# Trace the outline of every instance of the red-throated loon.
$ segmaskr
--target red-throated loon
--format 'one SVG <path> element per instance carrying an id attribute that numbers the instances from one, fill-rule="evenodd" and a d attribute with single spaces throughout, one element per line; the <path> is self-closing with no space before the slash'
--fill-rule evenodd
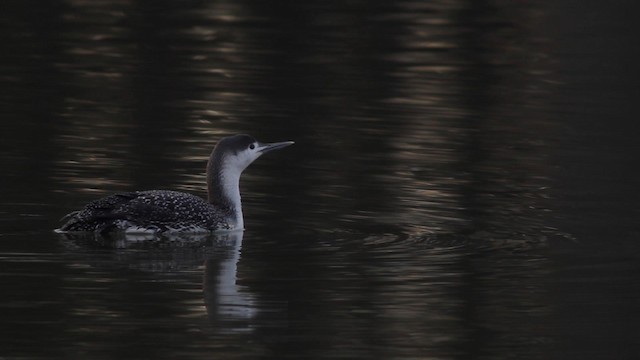
<path id="1" fill-rule="evenodd" d="M 118 193 L 90 202 L 81 210 L 70 213 L 62 219 L 65 223 L 57 232 L 95 232 L 106 233 L 114 231 L 123 231 L 127 233 L 159 233 L 170 232 L 193 233 L 243 229 L 244 225 L 239 187 L 240 176 L 244 169 L 264 153 L 283 148 L 295 143 L 291 141 L 272 143 L 261 143 L 248 135 L 234 135 L 220 140 L 211 153 L 206 170 L 207 174 L 208 200 L 189 194 L 175 191 L 161 190 L 139 191 Z"/>

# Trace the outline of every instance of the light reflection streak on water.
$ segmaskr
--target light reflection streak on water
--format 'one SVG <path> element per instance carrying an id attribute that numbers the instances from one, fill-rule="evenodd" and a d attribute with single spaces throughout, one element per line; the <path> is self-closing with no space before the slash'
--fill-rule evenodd
<path id="1" fill-rule="evenodd" d="M 132 164 L 130 155 L 137 139 L 130 133 L 136 130 L 135 117 L 144 116 L 136 113 L 136 79 L 132 78 L 133 72 L 140 63 L 139 57 L 144 55 L 136 48 L 134 31 L 121 18 L 132 11 L 129 4 L 91 4 L 76 0 L 70 13 L 63 18 L 71 30 L 85 23 L 91 24 L 80 33 L 72 32 L 62 34 L 63 44 L 71 46 L 63 51 L 64 57 L 55 64 L 68 76 L 67 82 L 76 90 L 66 95 L 65 102 L 69 103 L 64 114 L 69 134 L 62 134 L 57 138 L 65 150 L 59 156 L 56 179 L 64 185 L 87 184 L 78 190 L 92 192 L 108 192 L 129 188 L 136 183 L 136 176 L 122 171 Z M 238 130 L 232 129 L 238 102 L 250 103 L 249 94 L 232 90 L 244 87 L 239 74 L 219 65 L 237 62 L 233 57 L 245 52 L 235 48 L 231 51 L 221 51 L 218 45 L 213 52 L 208 52 L 205 47 L 196 48 L 201 52 L 199 56 L 186 56 L 183 78 L 193 83 L 192 88 L 205 84 L 208 89 L 214 86 L 214 90 L 193 93 L 204 97 L 171 99 L 166 105 L 176 109 L 185 109 L 184 118 L 189 131 L 185 136 L 177 132 L 172 140 L 179 143 L 180 151 L 153 155 L 170 159 L 183 166 L 206 159 L 216 140 Z M 171 28 L 189 44 L 208 44 L 220 31 L 215 27 L 201 27 L 179 28 Z M 178 189 L 201 191 L 205 180 L 193 180 L 186 174 L 186 181 L 179 180 L 173 186 Z M 172 49 L 172 55 L 180 57 L 193 53 L 192 45 Z M 206 12 L 207 16 L 213 16 L 216 21 L 235 22 L 237 17 Z M 141 159 L 143 168 L 160 161 L 156 159 Z M 181 177 L 192 169 L 168 169 Z M 223 4 L 224 11 L 235 11 L 230 4 Z M 241 42 L 226 42 L 227 46 L 243 46 Z M 108 173 L 111 178 L 96 176 L 101 173 Z M 95 91 L 95 83 L 100 82 L 100 91 Z M 100 64 L 99 70 L 91 70 L 96 64 Z M 222 121 L 210 122 L 211 116 Z M 110 15 L 104 17 L 104 10 Z M 99 77 L 107 77 L 105 82 Z"/>

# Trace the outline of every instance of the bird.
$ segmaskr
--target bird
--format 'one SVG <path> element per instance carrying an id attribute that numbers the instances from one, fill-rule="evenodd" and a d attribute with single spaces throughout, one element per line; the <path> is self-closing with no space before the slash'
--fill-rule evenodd
<path id="1" fill-rule="evenodd" d="M 249 165 L 263 154 L 292 145 L 294 141 L 287 141 L 271 143 L 262 143 L 246 133 L 221 138 L 214 148 L 209 158 L 206 169 L 206 176 L 208 195 L 206 199 L 187 193 L 169 190 L 156 190 L 121 192 L 89 202 L 83 209 L 69 213 L 60 220 L 65 223 L 55 232 L 62 233 L 92 232 L 103 234 L 118 232 L 130 234 L 199 233 L 244 230 L 244 223 L 239 185 L 240 176 Z"/>

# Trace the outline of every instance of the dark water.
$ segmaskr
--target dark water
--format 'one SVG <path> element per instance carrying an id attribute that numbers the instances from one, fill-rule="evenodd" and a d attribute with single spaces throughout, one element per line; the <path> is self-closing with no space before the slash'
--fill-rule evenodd
<path id="1" fill-rule="evenodd" d="M 189 358 L 520 359 L 628 359 L 640 357 L 640 267 L 637 117 L 637 52 L 632 3 L 472 1 L 319 2 L 197 1 L 8 1 L 0 15 L 0 115 L 2 130 L 0 137 L 0 358 Z M 296 145 L 258 160 L 242 176 L 245 233 L 155 242 L 60 237 L 52 232 L 62 215 L 113 191 L 161 188 L 205 194 L 204 166 L 210 150 L 222 135 L 247 132 L 264 141 L 296 140 Z"/>

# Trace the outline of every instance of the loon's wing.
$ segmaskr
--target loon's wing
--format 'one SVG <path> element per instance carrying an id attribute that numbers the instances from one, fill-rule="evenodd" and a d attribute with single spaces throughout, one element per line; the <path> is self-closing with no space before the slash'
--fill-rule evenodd
<path id="1" fill-rule="evenodd" d="M 63 216 L 59 221 L 61 222 L 65 222 L 72 218 L 76 216 L 80 211 L 73 211 Z"/>
<path id="2" fill-rule="evenodd" d="M 59 229 L 63 231 L 85 231 L 94 230 L 89 228 L 92 224 L 96 224 L 107 220 L 124 219 L 123 214 L 118 214 L 116 210 L 138 196 L 138 192 L 121 192 L 89 202 L 82 210 L 72 212 L 64 216 L 60 221 L 67 222 Z"/>

